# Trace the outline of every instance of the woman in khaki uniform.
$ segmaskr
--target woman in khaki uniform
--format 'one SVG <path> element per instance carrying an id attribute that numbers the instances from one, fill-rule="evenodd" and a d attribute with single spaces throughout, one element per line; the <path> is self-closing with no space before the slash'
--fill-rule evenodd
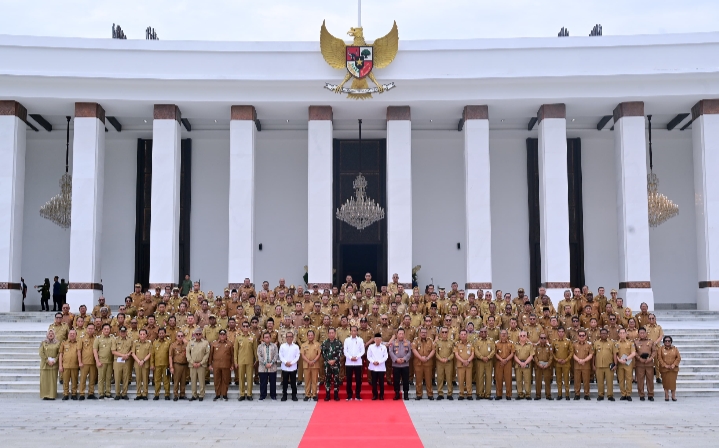
<path id="1" fill-rule="evenodd" d="M 40 397 L 44 400 L 55 400 L 57 395 L 58 367 L 59 369 L 58 361 L 60 342 L 56 339 L 54 331 L 51 329 L 47 331 L 46 339 L 40 344 L 39 355 L 41 360 L 40 371 Z"/>
<path id="2" fill-rule="evenodd" d="M 669 336 L 665 336 L 663 340 L 663 345 L 658 351 L 658 360 L 660 372 L 662 373 L 662 383 L 665 393 L 665 401 L 669 401 L 669 392 L 671 392 L 671 397 L 672 401 L 677 401 L 676 396 L 676 385 L 677 375 L 679 370 L 678 366 L 681 360 L 681 356 L 677 348 L 672 345 L 673 339 Z"/>

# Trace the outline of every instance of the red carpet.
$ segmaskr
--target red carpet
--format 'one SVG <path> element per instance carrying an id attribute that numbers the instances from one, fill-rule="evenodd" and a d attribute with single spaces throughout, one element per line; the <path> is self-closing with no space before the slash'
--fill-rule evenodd
<path id="1" fill-rule="evenodd" d="M 340 402 L 324 402 L 324 386 L 320 387 L 319 399 L 299 446 L 304 448 L 337 447 L 347 448 L 354 447 L 373 448 L 422 447 L 423 445 L 408 413 L 403 400 L 393 401 L 394 392 L 391 386 L 385 385 L 385 401 L 371 401 L 371 390 L 365 379 L 362 386 L 362 401 L 346 401 L 346 382 L 340 389 Z"/>

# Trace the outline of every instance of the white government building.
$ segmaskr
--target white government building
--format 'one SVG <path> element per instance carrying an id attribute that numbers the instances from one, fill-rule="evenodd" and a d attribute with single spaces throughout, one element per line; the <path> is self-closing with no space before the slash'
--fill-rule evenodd
<path id="1" fill-rule="evenodd" d="M 396 88 L 360 102 L 326 90 L 323 84 L 340 82 L 345 73 L 327 66 L 316 42 L 205 42 L 0 36 L 0 207 L 0 312 L 21 310 L 20 277 L 29 285 L 27 304 L 36 308 L 40 298 L 32 287 L 56 275 L 71 282 L 67 300 L 73 308 L 96 301 L 103 290 L 109 304 L 120 304 L 138 280 L 146 286 L 176 284 L 185 273 L 217 293 L 249 276 L 255 284 L 286 278 L 288 284 L 303 285 L 306 265 L 310 284 L 341 284 L 347 272 L 360 277 L 368 270 L 381 283 L 397 272 L 402 283 L 410 284 L 414 265 L 421 265 L 416 281 L 448 288 L 453 280 L 470 290 L 492 288 L 514 293 L 522 286 L 533 298 L 542 283 L 556 304 L 569 285 L 614 288 L 635 311 L 643 300 L 652 308 L 719 309 L 719 33 L 661 35 L 400 41 L 397 57 L 389 67 L 373 72 L 381 83 L 395 82 Z M 385 218 L 360 232 L 336 219 L 335 210 L 354 194 L 351 183 L 361 171 L 368 181 L 367 194 L 385 210 Z M 72 176 L 72 224 L 67 230 L 40 216 L 39 209 L 61 191 L 58 182 L 65 171 L 67 115 L 69 122 L 69 172 Z M 659 191 L 680 207 L 678 215 L 653 228 L 648 219 L 649 132 L 647 115 L 652 115 L 653 172 L 659 177 Z M 358 119 L 363 119 L 362 148 L 358 144 Z"/>

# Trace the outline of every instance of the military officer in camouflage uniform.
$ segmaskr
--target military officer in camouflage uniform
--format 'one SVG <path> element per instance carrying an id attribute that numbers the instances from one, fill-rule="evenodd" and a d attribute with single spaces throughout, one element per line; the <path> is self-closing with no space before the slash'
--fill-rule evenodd
<path id="1" fill-rule="evenodd" d="M 336 339 L 336 331 L 333 327 L 328 330 L 328 339 L 322 343 L 321 348 L 322 359 L 324 360 L 325 374 L 325 388 L 326 392 L 325 401 L 330 401 L 330 385 L 334 383 L 334 400 L 339 402 L 339 389 L 341 385 L 340 376 L 340 358 L 343 351 L 343 343 Z"/>

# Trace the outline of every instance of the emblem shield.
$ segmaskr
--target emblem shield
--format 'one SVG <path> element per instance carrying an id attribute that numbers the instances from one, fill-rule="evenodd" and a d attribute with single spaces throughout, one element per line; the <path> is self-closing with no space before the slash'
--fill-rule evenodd
<path id="1" fill-rule="evenodd" d="M 373 46 L 346 46 L 346 66 L 349 73 L 356 78 L 364 78 L 371 72 L 373 65 Z"/>

